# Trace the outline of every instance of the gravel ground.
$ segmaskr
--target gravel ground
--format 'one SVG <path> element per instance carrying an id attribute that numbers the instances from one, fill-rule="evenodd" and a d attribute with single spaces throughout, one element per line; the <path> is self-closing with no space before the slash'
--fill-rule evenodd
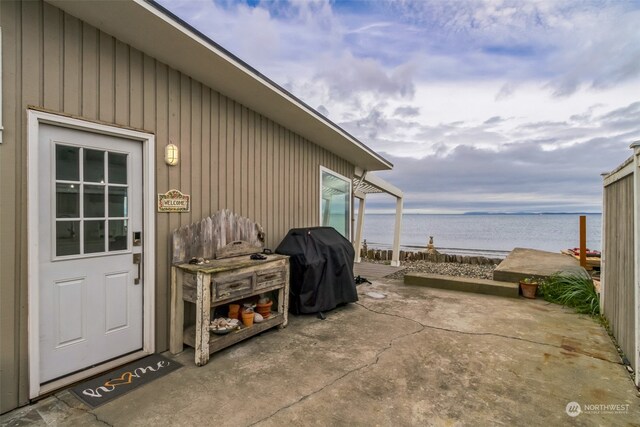
<path id="1" fill-rule="evenodd" d="M 435 263 L 422 260 L 417 261 L 403 261 L 402 266 L 406 268 L 387 277 L 387 278 L 403 280 L 405 274 L 411 272 L 415 272 L 435 274 L 462 277 L 489 279 L 493 279 L 493 272 L 497 265 L 478 265 L 455 263 Z M 368 262 L 383 263 L 383 262 L 368 261 Z"/>

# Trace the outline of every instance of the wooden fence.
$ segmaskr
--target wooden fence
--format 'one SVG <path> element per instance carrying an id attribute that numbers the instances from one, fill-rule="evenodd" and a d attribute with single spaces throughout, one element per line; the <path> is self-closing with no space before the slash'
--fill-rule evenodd
<path id="1" fill-rule="evenodd" d="M 636 247 L 638 232 L 638 203 L 640 203 L 640 191 L 639 157 L 640 153 L 637 148 L 635 154 L 615 170 L 604 177 L 603 201 L 603 243 L 601 308 L 620 347 L 637 373 L 639 365 L 640 355 L 638 346 L 640 329 L 638 319 L 638 290 L 637 279 L 640 254 Z M 638 376 L 636 373 L 636 384 L 640 384 Z"/>
<path id="2" fill-rule="evenodd" d="M 440 253 L 436 251 L 432 252 L 424 251 L 405 251 L 401 250 L 399 253 L 399 260 L 404 262 L 424 260 L 437 263 L 458 263 L 478 265 L 499 265 L 505 258 L 490 258 L 482 256 L 466 256 Z M 392 250 L 380 249 L 370 249 L 365 245 L 361 250 L 360 255 L 361 259 L 380 261 L 388 261 L 392 260 Z"/>

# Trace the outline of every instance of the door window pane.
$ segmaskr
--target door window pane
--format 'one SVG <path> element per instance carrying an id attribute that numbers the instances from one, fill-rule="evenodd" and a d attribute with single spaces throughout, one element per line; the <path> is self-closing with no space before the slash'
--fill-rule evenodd
<path id="1" fill-rule="evenodd" d="M 79 148 L 61 145 L 56 145 L 56 180 L 79 181 Z"/>
<path id="2" fill-rule="evenodd" d="M 104 194 L 105 189 L 104 186 L 86 185 L 84 187 L 84 217 L 105 217 Z"/>
<path id="3" fill-rule="evenodd" d="M 80 198 L 79 195 L 79 189 L 77 184 L 56 184 L 56 218 L 77 218 L 80 216 L 79 203 Z"/>
<path id="4" fill-rule="evenodd" d="M 109 220 L 109 251 L 127 250 L 127 243 L 128 229 L 127 224 L 127 220 Z"/>
<path id="5" fill-rule="evenodd" d="M 64 256 L 103 253 L 110 251 L 126 251 L 129 247 L 129 197 L 128 174 L 128 154 L 117 153 L 87 148 L 79 148 L 63 145 L 56 145 L 56 184 L 55 207 L 56 219 L 54 219 L 56 256 Z"/>
<path id="6" fill-rule="evenodd" d="M 108 155 L 108 161 L 109 183 L 122 184 L 127 184 L 127 154 L 121 154 L 113 153 L 109 152 Z"/>
<path id="7" fill-rule="evenodd" d="M 102 151 L 88 149 L 84 149 L 84 182 L 93 182 L 104 183 L 104 152 Z"/>
<path id="8" fill-rule="evenodd" d="M 80 243 L 79 239 L 80 229 L 80 221 L 56 221 L 56 256 L 75 255 L 80 254 Z"/>
<path id="9" fill-rule="evenodd" d="M 104 226 L 104 221 L 84 221 L 84 253 L 105 252 Z"/>
<path id="10" fill-rule="evenodd" d="M 323 170 L 321 176 L 321 189 L 322 193 L 321 214 L 321 226 L 330 226 L 334 228 L 346 238 L 350 238 L 350 213 L 351 183 L 343 178 Z"/>
<path id="11" fill-rule="evenodd" d="M 127 187 L 109 187 L 109 217 L 127 217 Z"/>

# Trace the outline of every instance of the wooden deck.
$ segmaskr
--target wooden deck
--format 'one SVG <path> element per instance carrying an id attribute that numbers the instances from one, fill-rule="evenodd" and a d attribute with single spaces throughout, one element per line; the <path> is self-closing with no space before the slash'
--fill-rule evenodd
<path id="1" fill-rule="evenodd" d="M 354 263 L 354 275 L 363 277 L 369 280 L 380 279 L 387 276 L 399 271 L 404 270 L 404 267 L 394 267 L 389 265 L 381 264 L 377 264 L 366 262 L 361 262 L 359 263 Z"/>
<path id="2" fill-rule="evenodd" d="M 589 271 L 593 270 L 594 269 L 599 270 L 601 265 L 601 258 L 599 257 L 586 257 L 586 264 L 585 269 Z M 568 250 L 562 250 L 561 253 L 565 255 L 570 256 L 578 260 L 579 262 L 580 258 L 578 255 L 575 255 Z"/>

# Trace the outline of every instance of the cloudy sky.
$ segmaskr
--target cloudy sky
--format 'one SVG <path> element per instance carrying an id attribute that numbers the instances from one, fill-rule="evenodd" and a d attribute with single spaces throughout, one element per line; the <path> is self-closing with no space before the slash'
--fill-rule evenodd
<path id="1" fill-rule="evenodd" d="M 306 0 L 259 1 L 161 0 L 161 4 L 394 162 L 395 170 L 377 174 L 405 191 L 405 209 L 410 212 L 451 213 L 470 211 L 600 212 L 602 173 L 613 169 L 632 154 L 629 145 L 640 138 L 640 1 L 468 1 L 422 0 L 378 1 Z M 370 206 L 380 212 L 395 205 L 390 196 L 372 198 Z"/>

